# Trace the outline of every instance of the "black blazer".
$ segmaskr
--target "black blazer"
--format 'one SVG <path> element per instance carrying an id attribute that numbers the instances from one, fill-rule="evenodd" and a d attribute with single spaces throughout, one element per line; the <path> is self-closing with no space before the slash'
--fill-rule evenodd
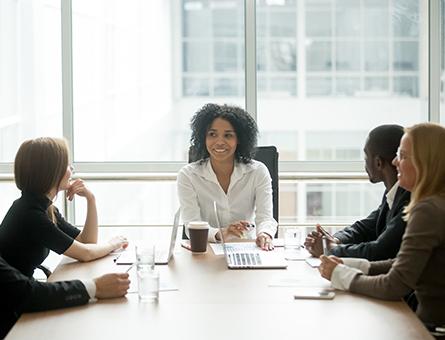
<path id="1" fill-rule="evenodd" d="M 366 218 L 357 222 L 333 235 L 343 242 L 329 251 L 328 254 L 340 257 L 347 257 L 364 258 L 372 261 L 385 260 L 391 258 L 395 258 L 399 250 L 406 227 L 406 222 L 402 219 L 404 207 L 410 203 L 410 192 L 399 187 L 394 200 L 393 206 L 387 219 L 387 213 L 389 208 L 386 202 L 386 190 L 383 196 L 381 205 Z"/>
<path id="2" fill-rule="evenodd" d="M 11 266 L 0 256 L 0 339 L 3 339 L 23 312 L 32 312 L 43 311 L 87 304 L 89 300 L 89 295 L 80 280 L 49 283 L 39 282 L 22 274 L 21 272 Z"/>

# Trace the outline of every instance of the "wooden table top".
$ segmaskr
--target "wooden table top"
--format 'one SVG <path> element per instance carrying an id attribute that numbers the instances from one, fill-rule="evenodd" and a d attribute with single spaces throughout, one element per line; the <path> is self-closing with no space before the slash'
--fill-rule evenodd
<path id="1" fill-rule="evenodd" d="M 131 286 L 129 294 L 123 298 L 104 300 L 84 306 L 45 312 L 24 314 L 5 339 L 65 339 L 121 339 L 129 337 L 157 339 L 285 339 L 362 339 L 382 340 L 407 339 L 433 339 L 421 322 L 404 302 L 383 301 L 337 290 L 335 300 L 297 300 L 292 297 L 298 287 L 268 287 L 271 278 L 284 277 L 299 278 L 303 281 L 323 282 L 316 268 L 312 268 L 303 261 L 290 261 L 288 269 L 229 270 L 223 255 L 217 257 L 209 246 L 206 254 L 196 255 L 183 248 L 172 258 L 168 265 L 156 266 L 162 281 L 176 286 L 179 290 L 161 291 L 159 301 L 152 303 L 139 302 L 135 284 L 137 280 L 135 268 L 130 271 Z M 51 281 L 74 279 L 93 278 L 109 272 L 123 272 L 129 266 L 115 266 L 112 256 L 107 256 L 101 259 L 87 263 L 81 263 L 65 257 L 51 277 Z"/>

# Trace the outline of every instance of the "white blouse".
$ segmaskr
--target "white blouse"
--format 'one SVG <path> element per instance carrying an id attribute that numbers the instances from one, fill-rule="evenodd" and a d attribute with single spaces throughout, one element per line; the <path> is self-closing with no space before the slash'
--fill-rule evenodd
<path id="1" fill-rule="evenodd" d="M 227 228 L 231 223 L 239 221 L 246 221 L 256 226 L 253 230 L 244 232 L 248 238 L 254 238 L 262 231 L 274 238 L 277 228 L 277 223 L 273 217 L 273 211 L 271 178 L 267 167 L 262 163 L 254 160 L 249 164 L 235 163 L 228 190 L 226 194 L 220 185 L 214 172 L 209 159 L 202 163 L 196 162 L 187 165 L 180 170 L 177 179 L 178 196 L 181 206 L 182 219 L 185 226 L 191 221 L 199 220 L 207 221 L 211 227 L 209 231 L 209 241 L 216 242 L 215 235 L 218 231 L 214 212 L 213 201 L 217 203 L 219 216 L 222 228 Z"/>

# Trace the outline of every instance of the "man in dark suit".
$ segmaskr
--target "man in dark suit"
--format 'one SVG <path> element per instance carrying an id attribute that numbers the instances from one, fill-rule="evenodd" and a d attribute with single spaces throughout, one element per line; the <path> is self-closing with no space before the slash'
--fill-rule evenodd
<path id="1" fill-rule="evenodd" d="M 318 223 L 317 230 L 307 235 L 305 244 L 306 248 L 313 256 L 318 257 L 323 253 L 322 242 L 322 236 L 326 236 L 328 255 L 334 255 L 340 257 L 349 257 L 364 258 L 373 261 L 395 258 L 401 244 L 402 237 L 406 227 L 406 222 L 402 219 L 404 207 L 410 202 L 410 192 L 398 187 L 397 172 L 396 168 L 392 165 L 392 161 L 396 155 L 400 140 L 404 132 L 403 127 L 396 125 L 383 125 L 377 127 L 370 132 L 364 148 L 365 158 L 365 168 L 371 183 L 383 182 L 386 189 L 379 207 L 366 218 L 357 222 L 331 236 Z"/>
<path id="2" fill-rule="evenodd" d="M 121 297 L 125 295 L 129 287 L 130 281 L 127 273 L 117 273 L 107 274 L 92 280 L 76 280 L 60 282 L 46 283 L 36 281 L 24 275 L 19 271 L 11 266 L 0 256 L 0 339 L 4 338 L 22 313 L 43 311 L 83 305 L 98 298 L 108 298 Z"/>

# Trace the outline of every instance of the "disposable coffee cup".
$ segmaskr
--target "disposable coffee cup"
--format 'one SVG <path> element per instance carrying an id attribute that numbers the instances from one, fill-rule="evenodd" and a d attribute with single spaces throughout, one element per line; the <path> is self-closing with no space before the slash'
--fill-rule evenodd
<path id="1" fill-rule="evenodd" d="M 188 226 L 190 242 L 191 249 L 192 253 L 198 254 L 206 252 L 207 248 L 208 237 L 209 225 L 206 221 L 191 221 Z"/>

